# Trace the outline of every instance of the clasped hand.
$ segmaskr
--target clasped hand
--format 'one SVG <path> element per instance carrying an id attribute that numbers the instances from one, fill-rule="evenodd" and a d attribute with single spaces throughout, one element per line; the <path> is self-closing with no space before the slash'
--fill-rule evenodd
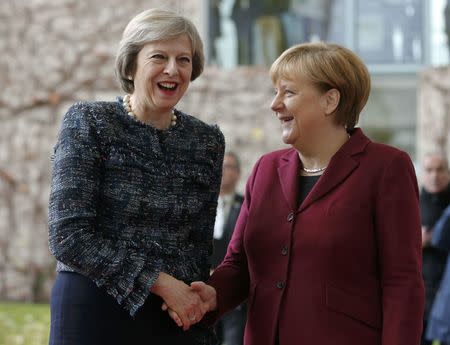
<path id="1" fill-rule="evenodd" d="M 183 328 L 183 330 L 187 330 L 194 324 L 198 322 L 203 318 L 204 314 L 215 309 L 217 304 L 216 297 L 216 292 L 214 288 L 202 282 L 193 282 L 190 286 L 186 285 L 180 289 L 174 289 L 172 294 L 171 294 L 165 299 L 161 310 L 167 311 L 169 315 L 175 322 L 178 326 Z"/>

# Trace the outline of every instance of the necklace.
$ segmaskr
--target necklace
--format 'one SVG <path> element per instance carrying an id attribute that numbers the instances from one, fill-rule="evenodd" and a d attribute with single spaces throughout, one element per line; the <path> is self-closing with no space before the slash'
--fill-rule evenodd
<path id="1" fill-rule="evenodd" d="M 123 106 L 126 111 L 128 114 L 130 116 L 139 121 L 140 121 L 137 117 L 135 113 L 133 112 L 130 101 L 130 96 L 131 95 L 127 94 L 123 97 Z M 175 126 L 177 121 L 177 117 L 175 114 L 173 108 L 172 110 L 172 114 L 170 126 Z"/>
<path id="2" fill-rule="evenodd" d="M 309 173 L 318 173 L 324 171 L 327 167 L 326 165 L 325 167 L 309 169 L 304 167 L 301 168 L 304 172 Z M 348 139 L 352 138 L 351 137 L 350 134 L 347 133 Z"/>
<path id="3" fill-rule="evenodd" d="M 309 173 L 316 173 L 324 171 L 327 167 L 326 165 L 325 167 L 310 169 L 303 167 L 301 168 L 304 172 Z"/>

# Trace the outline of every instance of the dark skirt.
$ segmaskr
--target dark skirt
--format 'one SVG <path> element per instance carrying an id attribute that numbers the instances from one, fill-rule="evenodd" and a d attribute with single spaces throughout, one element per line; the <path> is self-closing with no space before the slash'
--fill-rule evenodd
<path id="1" fill-rule="evenodd" d="M 185 332 L 174 323 L 166 312 L 161 311 L 162 299 L 152 293 L 142 308 L 132 317 L 123 309 L 118 304 L 104 289 L 97 287 L 94 282 L 80 274 L 69 272 L 60 272 L 57 276 L 51 295 L 51 310 L 50 345 L 120 345 L 129 344 L 138 345 L 142 344 L 151 345 L 210 345 L 215 343 L 215 337 L 211 330 L 196 326 Z"/>

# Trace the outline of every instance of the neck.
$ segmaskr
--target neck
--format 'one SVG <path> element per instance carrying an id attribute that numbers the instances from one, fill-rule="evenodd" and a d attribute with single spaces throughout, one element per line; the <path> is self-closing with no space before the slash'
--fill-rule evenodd
<path id="1" fill-rule="evenodd" d="M 139 102 L 135 96 L 131 94 L 130 100 L 130 104 L 133 112 L 135 116 L 138 120 L 142 122 L 150 125 L 158 129 L 166 129 L 170 127 L 172 122 L 172 115 L 173 113 L 171 109 L 166 109 L 159 111 L 152 109 L 147 105 L 143 102 Z"/>
<path id="2" fill-rule="evenodd" d="M 314 137 L 321 139 L 316 143 L 312 142 L 308 145 L 303 145 L 306 147 L 294 147 L 297 149 L 299 156 L 304 168 L 309 171 L 301 171 L 302 175 L 321 175 L 334 155 L 349 138 L 349 136 L 343 127 L 330 133 L 323 133 Z M 323 138 L 327 138 L 326 142 Z"/>

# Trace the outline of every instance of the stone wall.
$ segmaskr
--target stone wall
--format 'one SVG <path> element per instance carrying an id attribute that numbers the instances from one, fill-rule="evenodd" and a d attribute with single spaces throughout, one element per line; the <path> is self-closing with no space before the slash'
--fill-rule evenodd
<path id="1" fill-rule="evenodd" d="M 47 209 L 50 175 L 50 158 L 61 118 L 69 106 L 77 100 L 112 100 L 121 93 L 114 78 L 114 58 L 121 32 L 130 18 L 144 9 L 158 6 L 177 10 L 191 18 L 206 38 L 205 7 L 206 0 L 105 0 L 101 1 L 81 0 L 1 0 L 0 5 L 0 79 L 2 87 L 0 99 L 0 298 L 30 301 L 47 299 L 54 273 L 54 261 L 48 252 L 47 239 Z M 243 185 L 256 159 L 263 153 L 282 147 L 278 122 L 269 108 L 273 93 L 266 67 L 240 67 L 229 71 L 208 66 L 202 76 L 193 83 L 178 108 L 197 116 L 207 122 L 219 124 L 226 137 L 227 149 L 236 151 L 243 160 L 243 175 L 239 188 L 243 191 Z M 405 148 L 410 154 L 414 149 L 415 122 L 414 79 L 398 83 L 398 76 L 374 79 L 374 90 L 362 118 L 362 123 L 370 137 Z M 423 147 L 448 146 L 449 118 L 448 110 L 449 70 L 442 69 L 435 71 L 426 71 L 421 75 L 418 126 L 418 151 L 423 152 Z"/>
<path id="2" fill-rule="evenodd" d="M 202 0 L 129 1 L 109 0 L 98 1 L 82 0 L 1 0 L 0 5 L 0 51 L 0 77 L 2 88 L 0 95 L 0 298 L 29 301 L 44 300 L 48 297 L 54 272 L 54 261 L 48 252 L 47 239 L 47 209 L 50 174 L 50 158 L 61 118 L 68 107 L 77 100 L 111 100 L 121 93 L 114 78 L 114 58 L 121 32 L 129 19 L 142 10 L 157 5 L 178 10 L 197 23 L 201 32 L 204 24 L 200 19 Z M 263 152 L 279 147 L 278 125 L 268 108 L 272 90 L 266 69 L 246 68 L 225 71 L 210 67 L 206 69 L 204 75 L 193 83 L 179 108 L 206 121 L 219 124 L 226 135 L 227 148 L 235 150 L 243 157 L 243 181 L 255 160 Z"/>
<path id="3" fill-rule="evenodd" d="M 437 68 L 424 70 L 420 76 L 418 99 L 417 139 L 418 160 L 420 164 L 425 153 L 440 150 L 445 150 L 450 160 L 450 142 L 449 138 L 450 132 L 450 67 L 446 66 Z"/>

